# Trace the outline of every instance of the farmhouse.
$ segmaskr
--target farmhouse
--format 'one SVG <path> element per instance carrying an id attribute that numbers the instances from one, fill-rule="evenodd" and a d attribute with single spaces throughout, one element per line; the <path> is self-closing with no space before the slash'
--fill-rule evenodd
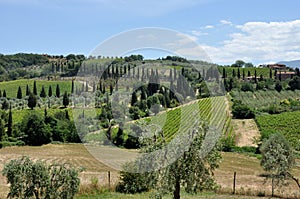
<path id="1" fill-rule="evenodd" d="M 286 72 L 288 71 L 281 72 L 283 71 L 279 71 L 276 75 L 276 79 L 286 80 L 287 79 L 291 79 L 297 74 L 294 72 L 289 72 L 291 71 Z"/>
<path id="2" fill-rule="evenodd" d="M 285 70 L 286 69 L 286 65 L 284 64 L 280 64 L 276 63 L 278 64 L 267 64 L 266 66 L 271 69 L 278 70 Z"/>

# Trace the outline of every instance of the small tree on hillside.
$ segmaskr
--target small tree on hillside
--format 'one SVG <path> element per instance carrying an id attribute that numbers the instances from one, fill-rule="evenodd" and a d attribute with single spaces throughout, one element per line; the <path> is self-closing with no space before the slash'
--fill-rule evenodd
<path id="1" fill-rule="evenodd" d="M 40 95 L 40 97 L 45 98 L 46 96 L 46 92 L 43 84 L 42 89 Z"/>
<path id="2" fill-rule="evenodd" d="M 69 105 L 69 98 L 67 93 L 66 90 L 63 96 L 63 104 L 65 108 Z"/>
<path id="3" fill-rule="evenodd" d="M 52 88 L 50 84 L 48 91 L 48 96 L 51 97 L 52 95 Z"/>
<path id="4" fill-rule="evenodd" d="M 30 93 L 29 95 L 28 102 L 28 106 L 31 110 L 35 109 L 33 108 L 36 107 L 37 103 L 37 98 L 34 94 Z"/>
<path id="5" fill-rule="evenodd" d="M 28 84 L 26 86 L 26 96 L 29 96 L 31 92 L 30 91 Z"/>
<path id="6" fill-rule="evenodd" d="M 12 114 L 11 105 L 9 109 L 9 114 L 7 128 L 7 136 L 10 137 L 12 136 L 12 129 L 13 131 L 12 127 L 13 123 Z"/>
<path id="7" fill-rule="evenodd" d="M 211 143 L 211 150 L 205 151 L 206 155 L 203 155 L 203 150 L 208 150 L 208 148 L 203 149 L 203 147 L 208 147 L 204 140 L 207 134 L 211 134 L 206 124 L 199 125 L 198 121 L 189 132 L 185 132 L 185 139 L 180 139 L 176 140 L 177 144 L 173 147 L 165 147 L 164 144 L 165 144 L 163 132 L 158 133 L 161 135 L 155 134 L 152 139 L 146 138 L 146 143 L 142 137 L 142 143 L 147 145 L 143 150 L 146 157 L 141 156 L 134 164 L 131 164 L 127 171 L 131 171 L 131 173 L 123 171 L 121 173 L 121 183 L 117 186 L 117 190 L 123 192 L 129 192 L 142 191 L 153 188 L 162 193 L 171 192 L 174 199 L 180 199 L 180 192 L 183 187 L 187 193 L 193 193 L 205 190 L 213 190 L 217 188 L 216 184 L 213 177 L 213 172 L 215 168 L 217 168 L 221 157 L 220 153 L 217 149 L 217 145 Z M 155 169 L 155 171 L 149 171 L 149 165 L 164 165 L 163 168 Z M 155 150 L 160 150 L 161 157 L 148 156 L 148 154 L 157 151 Z M 134 173 L 136 168 L 145 169 L 147 172 Z M 173 162 L 169 162 L 169 158 L 174 157 L 174 154 L 177 158 Z M 181 140 L 189 139 L 188 144 Z M 141 184 L 137 184 L 134 182 L 141 182 Z"/>
<path id="8" fill-rule="evenodd" d="M 33 94 L 36 95 L 37 95 L 37 90 L 36 81 L 34 81 L 33 90 Z"/>
<path id="9" fill-rule="evenodd" d="M 2 95 L 5 99 L 7 96 L 6 91 L 4 90 Z"/>
<path id="10" fill-rule="evenodd" d="M 292 168 L 295 163 L 295 161 L 292 149 L 287 141 L 282 134 L 276 133 L 277 134 L 272 134 L 269 138 L 269 139 L 264 142 L 263 143 L 260 149 L 260 150 L 262 154 L 261 165 L 264 169 L 266 171 L 270 173 L 270 176 L 272 180 L 272 196 L 274 196 L 274 190 L 275 186 L 279 186 L 284 184 L 282 183 L 287 179 L 285 178 L 291 177 L 296 181 L 300 189 L 299 182 L 299 181 L 293 177 L 290 173 L 291 168 Z"/>
<path id="11" fill-rule="evenodd" d="M 18 99 L 22 99 L 22 91 L 20 85 L 18 88 L 17 97 Z"/>
<path id="12" fill-rule="evenodd" d="M 60 89 L 59 84 L 57 84 L 56 89 L 56 97 L 58 97 L 59 99 L 60 95 Z"/>

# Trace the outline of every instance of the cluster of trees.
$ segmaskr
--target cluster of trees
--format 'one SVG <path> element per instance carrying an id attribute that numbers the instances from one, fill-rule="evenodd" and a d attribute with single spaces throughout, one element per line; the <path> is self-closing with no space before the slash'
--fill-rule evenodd
<path id="1" fill-rule="evenodd" d="M 0 136 L 1 146 L 14 145 L 27 145 L 38 146 L 52 142 L 67 142 L 80 143 L 81 141 L 76 128 L 74 121 L 71 121 L 69 114 L 67 110 L 63 111 L 56 112 L 53 116 L 48 114 L 47 109 L 44 110 L 44 116 L 42 116 L 36 111 L 31 112 L 25 117 L 20 121 L 13 121 L 12 116 L 12 111 L 10 107 L 8 114 L 2 110 L 0 121 Z"/>
<path id="2" fill-rule="evenodd" d="M 39 161 L 34 162 L 27 157 L 22 157 L 20 158 L 6 163 L 2 172 L 3 176 L 7 177 L 7 181 L 10 185 L 9 188 L 9 192 L 6 198 L 31 198 L 42 199 L 40 198 L 57 199 L 74 198 L 79 188 L 80 183 L 79 172 L 81 172 L 81 169 L 77 169 L 65 164 L 47 165 L 45 162 Z"/>
<path id="3" fill-rule="evenodd" d="M 279 92 L 284 89 L 288 89 L 293 90 L 300 89 L 300 75 L 299 68 L 295 69 L 296 75 L 292 79 L 282 80 L 280 71 L 278 76 L 277 73 L 279 71 L 270 69 L 269 76 L 264 78 L 263 74 L 258 75 L 256 71 L 260 69 L 255 69 L 253 74 L 250 73 L 250 70 L 245 69 L 250 67 L 245 63 L 239 59 L 232 67 L 238 68 L 236 69 L 232 68 L 232 74 L 229 75 L 225 67 L 221 67 L 222 69 L 222 77 L 224 80 L 224 85 L 227 92 L 229 92 L 234 89 L 237 89 L 244 92 L 248 91 L 252 92 L 256 90 L 276 90 Z M 286 83 L 289 87 L 284 88 L 282 85 Z"/>

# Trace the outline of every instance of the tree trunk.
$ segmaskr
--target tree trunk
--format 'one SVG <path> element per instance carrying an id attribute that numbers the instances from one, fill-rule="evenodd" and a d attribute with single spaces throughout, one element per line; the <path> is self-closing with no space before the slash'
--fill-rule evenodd
<path id="1" fill-rule="evenodd" d="M 176 199 L 180 199 L 180 178 L 178 177 L 176 177 L 175 188 L 175 189 L 173 193 L 173 198 Z"/>

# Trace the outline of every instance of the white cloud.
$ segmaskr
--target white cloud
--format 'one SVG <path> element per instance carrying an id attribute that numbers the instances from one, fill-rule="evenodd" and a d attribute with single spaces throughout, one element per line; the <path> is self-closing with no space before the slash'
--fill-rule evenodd
<path id="1" fill-rule="evenodd" d="M 230 35 L 230 39 L 225 40 L 218 46 L 212 46 L 204 44 L 199 46 L 204 49 L 213 62 L 228 64 L 233 62 L 238 59 L 243 59 L 244 61 L 258 63 L 265 63 L 286 60 L 296 60 L 300 59 L 300 20 L 294 20 L 296 21 L 278 22 L 250 22 L 237 26 L 238 29 L 234 33 Z"/>
<path id="2" fill-rule="evenodd" d="M 213 29 L 215 27 L 211 25 L 206 25 L 206 26 L 202 28 L 207 29 Z"/>
<path id="3" fill-rule="evenodd" d="M 225 20 L 220 20 L 220 23 L 224 25 L 233 25 L 231 21 Z"/>
<path id="4" fill-rule="evenodd" d="M 200 31 L 194 30 L 190 32 L 192 33 L 191 34 L 198 37 L 201 36 L 209 35 L 208 34 L 208 33 Z"/>

